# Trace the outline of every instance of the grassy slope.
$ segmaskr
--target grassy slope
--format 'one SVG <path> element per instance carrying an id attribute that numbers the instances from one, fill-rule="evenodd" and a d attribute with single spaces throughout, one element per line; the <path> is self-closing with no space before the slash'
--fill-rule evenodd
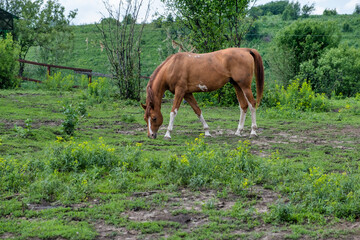
<path id="1" fill-rule="evenodd" d="M 180 108 L 171 141 L 162 140 L 166 128 L 161 128 L 159 139 L 151 140 L 147 138 L 142 108 L 130 102 L 110 101 L 100 104 L 88 104 L 88 117 L 80 121 L 74 140 L 78 142 L 95 142 L 102 136 L 105 143 L 113 147 L 117 155 L 123 156 L 123 145 L 142 143 L 142 163 L 150 162 L 158 166 L 149 173 L 144 170 L 133 172 L 134 177 L 124 185 L 120 185 L 122 179 L 119 175 L 114 182 L 108 180 L 110 176 L 105 175 L 99 179 L 92 175 L 96 170 L 69 174 L 61 173 L 58 177 L 68 177 L 64 184 L 71 184 L 85 178 L 91 188 L 85 198 L 76 197 L 77 192 L 73 192 L 75 199 L 63 203 L 60 196 L 54 198 L 55 202 L 41 201 L 32 188 L 23 187 L 19 195 L 5 192 L 1 192 L 0 223 L 0 237 L 39 238 L 96 239 L 97 233 L 105 239 L 121 237 L 125 234 L 146 238 L 170 237 L 177 240 L 181 236 L 190 239 L 208 239 L 213 237 L 258 239 L 265 236 L 281 238 L 319 237 L 324 239 L 335 234 L 343 239 L 360 231 L 351 223 L 327 216 L 326 228 L 320 223 L 312 222 L 308 223 L 269 223 L 270 206 L 286 200 L 292 189 L 293 180 L 287 178 L 287 188 L 283 188 L 283 182 L 265 185 L 257 185 L 239 195 L 234 194 L 222 187 L 215 187 L 211 190 L 192 191 L 188 188 L 177 188 L 174 184 L 164 181 L 158 164 L 169 159 L 174 155 L 180 156 L 188 152 L 186 143 L 194 140 L 202 132 L 201 125 L 189 106 L 185 104 Z M 237 107 L 220 108 L 208 107 L 203 109 L 204 115 L 210 126 L 214 137 L 205 139 L 210 149 L 221 149 L 234 148 L 239 140 L 249 140 L 252 153 L 256 156 L 262 156 L 259 161 L 266 162 L 271 154 L 278 151 L 280 159 L 286 163 L 278 172 L 268 172 L 280 176 L 288 176 L 285 169 L 292 170 L 296 174 L 301 174 L 313 167 L 319 167 L 327 173 L 349 172 L 347 174 L 357 174 L 358 168 L 359 152 L 355 150 L 359 148 L 359 102 L 354 99 L 333 101 L 333 107 L 339 110 L 326 113 L 281 112 L 277 110 L 269 111 L 260 108 L 258 112 L 259 139 L 250 139 L 246 136 L 241 138 L 234 135 L 237 124 L 239 112 Z M 64 117 L 60 110 L 64 103 L 77 103 L 84 100 L 81 91 L 57 93 L 45 91 L 4 91 L 0 91 L 0 137 L 2 141 L 0 148 L 1 156 L 7 159 L 29 160 L 35 164 L 48 160 L 43 158 L 52 148 L 57 136 L 61 136 L 60 125 Z M 24 127 L 24 121 L 28 118 L 32 119 L 32 135 L 26 138 L 19 137 L 13 129 L 14 124 Z M 48 182 L 43 180 L 40 173 L 33 181 L 44 184 L 44 190 L 59 189 L 55 180 Z M 169 120 L 170 102 L 165 102 L 163 106 L 164 120 L 165 125 Z M 246 122 L 247 136 L 250 132 L 250 117 Z"/>
<path id="2" fill-rule="evenodd" d="M 72 26 L 74 33 L 74 49 L 72 55 L 68 56 L 66 62 L 62 64 L 67 66 L 92 69 L 93 71 L 103 73 L 109 73 L 109 65 L 105 51 L 102 52 L 100 46 L 100 37 L 97 29 L 94 24 L 88 25 Z M 142 75 L 149 77 L 156 67 L 163 61 L 165 56 L 161 56 L 158 49 L 164 47 L 166 36 L 166 28 L 155 28 L 153 24 L 149 24 L 145 26 L 142 42 L 143 46 L 142 51 Z M 242 47 L 250 47 L 258 49 L 263 56 L 266 67 L 267 56 L 271 42 L 279 30 L 292 23 L 294 21 L 285 21 L 281 20 L 281 16 L 265 16 L 258 19 L 259 29 L 259 34 L 263 35 L 263 38 L 249 42 L 244 42 Z M 359 40 L 360 32 L 360 16 L 352 15 L 339 15 L 335 16 L 311 16 L 311 18 L 323 21 L 331 21 L 337 25 L 342 36 L 342 43 L 358 48 L 360 44 Z M 353 31 L 351 32 L 342 32 L 343 24 L 348 22 Z M 35 60 L 36 58 L 34 51 L 31 51 L 28 56 L 28 60 Z M 268 72 L 267 79 L 272 77 Z M 87 38 L 88 44 L 85 43 Z"/>

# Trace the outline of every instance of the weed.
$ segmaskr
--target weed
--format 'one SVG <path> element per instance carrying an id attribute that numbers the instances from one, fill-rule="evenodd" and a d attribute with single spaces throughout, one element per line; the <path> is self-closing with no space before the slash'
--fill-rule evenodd
<path id="1" fill-rule="evenodd" d="M 45 88 L 51 90 L 59 90 L 68 91 L 72 89 L 74 85 L 75 81 L 74 80 L 74 76 L 72 75 L 67 75 L 66 77 L 62 77 L 62 73 L 61 72 L 57 72 L 52 75 L 48 76 L 44 83 Z"/>
<path id="2" fill-rule="evenodd" d="M 71 105 L 73 104 L 71 104 L 63 106 L 63 113 L 65 116 L 65 118 L 62 124 L 62 129 L 64 133 L 70 136 L 74 135 L 75 129 L 79 119 L 78 115 L 79 115 L 78 111 Z"/>
<path id="3" fill-rule="evenodd" d="M 16 135 L 22 138 L 25 138 L 31 136 L 32 134 L 32 120 L 28 118 L 29 119 L 25 120 L 25 128 L 21 127 L 22 126 L 17 126 L 15 123 L 14 127 L 14 131 L 18 134 Z"/>

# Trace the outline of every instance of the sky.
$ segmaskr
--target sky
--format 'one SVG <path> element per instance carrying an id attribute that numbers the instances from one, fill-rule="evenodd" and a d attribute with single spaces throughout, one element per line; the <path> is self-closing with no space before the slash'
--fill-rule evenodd
<path id="1" fill-rule="evenodd" d="M 78 9 L 78 13 L 76 17 L 71 23 L 75 25 L 88 24 L 92 24 L 99 21 L 103 16 L 107 17 L 108 14 L 104 6 L 103 0 L 59 0 L 60 4 L 65 7 L 67 13 L 71 10 Z M 321 15 L 325 9 L 336 9 L 338 14 L 352 14 L 354 11 L 356 3 L 360 5 L 360 0 L 297 0 L 302 6 L 306 4 L 310 5 L 315 2 L 315 11 L 311 14 Z M 155 12 L 162 14 L 166 13 L 163 3 L 159 0 L 151 0 L 150 11 L 148 21 L 156 18 Z M 255 6 L 264 4 L 275 0 L 257 0 Z M 145 5 L 141 8 L 144 10 L 140 13 L 140 17 L 144 18 L 145 14 L 145 11 L 148 0 L 144 0 Z M 111 4 L 117 8 L 119 0 L 109 0 L 110 4 Z M 290 2 L 295 1 L 296 3 L 296 0 L 290 0 Z"/>

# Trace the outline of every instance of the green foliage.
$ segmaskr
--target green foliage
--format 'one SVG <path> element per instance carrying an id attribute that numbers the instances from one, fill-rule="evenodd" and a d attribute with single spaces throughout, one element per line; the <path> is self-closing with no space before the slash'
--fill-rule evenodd
<path id="1" fill-rule="evenodd" d="M 319 58 L 317 66 L 311 61 L 302 63 L 300 67 L 300 71 L 297 77 L 311 81 L 314 90 L 319 93 L 324 93 L 329 96 L 334 92 L 336 96 L 341 94 L 348 97 L 354 96 L 359 92 L 360 86 L 360 82 L 359 78 L 360 72 L 360 50 L 344 46 L 340 46 L 342 47 L 329 49 Z"/>
<path id="2" fill-rule="evenodd" d="M 94 239 L 97 235 L 93 228 L 89 223 L 83 222 L 78 222 L 66 220 L 60 220 L 56 219 L 31 221 L 24 219 L 20 220 L 14 221 L 0 221 L 0 227 L 3 231 L 11 233 L 17 236 L 16 239 L 31 239 L 35 238 L 46 239 L 54 239 L 58 238 L 78 240 L 89 240 Z"/>
<path id="3" fill-rule="evenodd" d="M 0 185 L 1 193 L 4 193 L 8 191 L 11 192 L 17 192 L 21 190 L 21 188 L 25 187 L 31 179 L 30 176 L 29 167 L 29 163 L 28 161 L 24 161 L 12 158 L 4 158 L 0 157 Z"/>
<path id="4" fill-rule="evenodd" d="M 119 97 L 122 99 L 140 100 L 141 82 L 141 54 L 142 36 L 146 18 L 138 28 L 136 23 L 142 3 L 134 2 L 134 4 L 129 4 L 125 7 L 123 6 L 124 2 L 120 2 L 117 9 L 113 10 L 109 3 L 104 3 L 106 8 L 111 18 L 109 19 L 102 19 L 101 23 L 96 26 L 102 37 L 101 44 L 105 50 L 111 67 L 111 72 L 114 77 L 115 84 L 118 89 Z M 125 16 L 122 22 L 119 18 Z"/>
<path id="5" fill-rule="evenodd" d="M 336 9 L 326 9 L 323 11 L 323 15 L 326 16 L 333 16 L 337 15 L 337 13 Z"/>
<path id="6" fill-rule="evenodd" d="M 249 10 L 249 14 L 254 17 L 270 15 L 269 14 L 275 15 L 279 15 L 283 13 L 286 8 L 289 4 L 289 2 L 287 1 L 272 1 L 270 2 L 262 5 L 256 6 L 258 7 L 253 7 Z"/>
<path id="7" fill-rule="evenodd" d="M 250 0 L 238 1 L 219 1 L 203 0 L 199 1 L 183 0 L 162 0 L 165 4 L 175 12 L 176 12 L 179 17 L 177 22 L 182 26 L 187 28 L 183 34 L 187 38 L 189 39 L 191 45 L 199 52 L 210 52 L 232 46 L 240 46 L 243 37 L 247 31 L 250 25 L 245 20 L 245 11 L 251 1 Z"/>
<path id="8" fill-rule="evenodd" d="M 18 62 L 17 62 L 19 51 L 19 47 L 16 42 L 15 43 L 12 39 L 12 35 L 10 34 L 9 33 L 5 39 L 0 38 L 0 89 L 8 88 L 12 88 L 16 87 L 19 83 L 19 79 L 15 76 L 17 76 L 18 66 Z"/>
<path id="9" fill-rule="evenodd" d="M 91 143 L 87 142 L 77 143 L 72 140 L 68 141 L 64 141 L 61 137 L 57 137 L 59 138 L 53 146 L 49 157 L 50 159 L 48 163 L 51 170 L 53 171 L 55 170 L 59 172 L 68 172 L 73 171 L 78 172 L 82 171 L 96 167 L 102 168 L 103 167 L 109 170 L 114 167 L 119 167 L 118 165 L 120 164 L 114 152 L 115 149 L 108 146 L 104 143 L 102 139 L 99 139 L 98 143 Z"/>
<path id="10" fill-rule="evenodd" d="M 25 128 L 21 127 L 22 126 L 17 126 L 15 123 L 14 128 L 14 129 L 18 136 L 24 138 L 25 138 L 32 135 L 32 121 L 31 119 L 27 119 L 26 121 L 25 119 Z"/>
<path id="11" fill-rule="evenodd" d="M 360 14 L 360 4 L 356 4 L 355 9 L 353 14 Z"/>
<path id="12" fill-rule="evenodd" d="M 299 2 L 290 2 L 285 8 L 285 9 L 282 14 L 282 19 L 285 20 L 295 20 L 299 18 L 300 16 L 300 6 L 301 6 Z"/>
<path id="13" fill-rule="evenodd" d="M 78 123 L 79 119 L 79 117 L 85 117 L 86 111 L 86 109 L 84 103 L 80 103 L 78 107 L 76 108 L 71 104 L 64 105 L 62 109 L 63 113 L 65 116 L 65 118 L 63 122 L 62 123 L 62 131 L 66 134 L 70 136 L 74 135 L 75 129 Z"/>
<path id="14" fill-rule="evenodd" d="M 250 187 L 256 179 L 259 163 L 251 155 L 249 151 L 249 142 L 239 142 L 239 146 L 234 150 L 210 150 L 204 141 L 202 135 L 198 138 L 196 138 L 194 142 L 188 143 L 188 147 L 185 153 L 181 157 L 175 156 L 170 157 L 162 166 L 167 179 L 171 182 L 184 186 L 188 186 L 194 189 L 198 189 L 213 186 L 223 185 L 231 187 L 234 192 L 239 192 Z"/>
<path id="15" fill-rule="evenodd" d="M 328 100 L 324 94 L 316 94 L 312 89 L 310 84 L 304 81 L 300 87 L 299 80 L 295 80 L 286 88 L 283 86 L 276 85 L 274 89 L 268 89 L 264 96 L 262 100 L 262 104 L 268 107 L 275 107 L 280 110 L 293 109 L 304 111 L 329 111 L 329 104 Z"/>
<path id="16" fill-rule="evenodd" d="M 316 67 L 319 58 L 324 51 L 330 48 L 337 47 L 340 40 L 339 35 L 336 34 L 337 30 L 334 24 L 330 22 L 321 22 L 316 20 L 306 19 L 308 20 L 296 21 L 277 34 L 274 42 L 276 47 L 272 50 L 271 65 L 278 79 L 279 80 L 286 85 L 299 73 L 301 64 L 306 61 L 313 60 L 313 63 Z"/>
<path id="17" fill-rule="evenodd" d="M 20 18 L 14 20 L 15 28 L 15 35 L 19 40 L 20 49 L 21 49 L 19 57 L 25 59 L 30 48 L 38 45 L 41 49 L 43 58 L 42 61 L 57 63 L 64 54 L 70 47 L 72 35 L 69 26 L 70 21 L 76 17 L 76 11 L 70 11 L 66 17 L 65 12 L 65 8 L 61 4 L 56 1 L 51 0 L 46 2 L 45 4 L 43 0 L 34 1 L 28 0 L 19 1 L 17 0 L 9 0 L 5 8 Z M 20 73 L 23 72 L 24 64 L 20 64 Z"/>
<path id="18" fill-rule="evenodd" d="M 232 84 L 226 84 L 220 89 L 212 92 L 208 92 L 204 93 L 203 92 L 194 94 L 195 97 L 200 104 L 206 106 L 231 106 L 238 105 L 238 102 L 234 88 Z"/>
<path id="19" fill-rule="evenodd" d="M 52 75 L 47 77 L 47 79 L 43 82 L 46 89 L 57 91 L 59 90 L 68 91 L 72 90 L 73 86 L 75 85 L 74 76 L 72 75 L 68 75 L 64 77 L 62 77 L 62 73 L 61 72 L 57 72 Z"/>
<path id="20" fill-rule="evenodd" d="M 113 92 L 111 84 L 109 80 L 110 79 L 103 78 L 99 78 L 97 79 L 93 79 L 93 81 L 92 82 L 88 84 L 87 91 L 87 96 L 88 100 L 98 102 L 96 103 L 101 103 L 110 98 L 111 94 L 113 94 Z"/>

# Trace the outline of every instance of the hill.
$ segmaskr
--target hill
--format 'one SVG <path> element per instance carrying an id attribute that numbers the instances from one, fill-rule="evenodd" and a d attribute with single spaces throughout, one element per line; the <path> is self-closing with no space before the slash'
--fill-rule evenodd
<path id="1" fill-rule="evenodd" d="M 108 62 L 105 50 L 101 47 L 101 37 L 96 26 L 93 24 L 85 25 L 72 26 L 74 37 L 74 45 L 71 54 L 67 55 L 60 64 L 65 66 L 91 69 L 95 72 L 105 73 L 106 74 L 110 73 L 110 66 Z M 246 39 L 252 39 L 243 41 L 243 47 L 257 48 L 262 55 L 265 63 L 267 79 L 273 79 L 269 70 L 268 59 L 269 49 L 274 38 L 279 31 L 294 21 L 283 21 L 280 15 L 273 15 L 271 16 L 261 16 L 255 23 L 256 27 L 256 31 L 251 33 L 252 37 Z M 166 28 L 157 26 L 153 23 L 145 25 L 142 41 L 142 75 L 149 77 L 156 67 L 165 59 L 166 55 L 160 53 L 161 49 L 165 49 L 171 42 L 167 39 Z M 360 15 L 347 15 L 325 16 L 310 16 L 310 18 L 322 21 L 329 21 L 329 24 L 334 24 L 338 27 L 338 31 L 342 38 L 341 44 L 345 44 L 359 48 L 360 44 L 359 38 L 360 34 Z M 28 53 L 28 60 L 40 61 L 34 48 Z"/>

